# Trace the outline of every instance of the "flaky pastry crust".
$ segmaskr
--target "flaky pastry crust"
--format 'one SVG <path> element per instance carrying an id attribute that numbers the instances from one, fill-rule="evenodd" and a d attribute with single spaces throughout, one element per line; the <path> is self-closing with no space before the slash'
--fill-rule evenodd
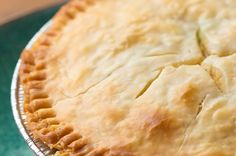
<path id="1" fill-rule="evenodd" d="M 117 156 L 167 156 L 171 155 L 182 156 L 231 156 L 235 155 L 236 151 L 234 147 L 236 143 L 235 126 L 236 118 L 234 114 L 236 107 L 234 107 L 236 83 L 236 41 L 236 10 L 236 1 L 193 0 L 135 0 L 122 1 L 118 0 L 72 0 L 62 7 L 53 19 L 51 25 L 37 40 L 30 49 L 25 50 L 21 56 L 20 78 L 24 89 L 24 108 L 27 118 L 27 126 L 36 138 L 41 140 L 50 147 L 58 150 L 56 155 Z"/>

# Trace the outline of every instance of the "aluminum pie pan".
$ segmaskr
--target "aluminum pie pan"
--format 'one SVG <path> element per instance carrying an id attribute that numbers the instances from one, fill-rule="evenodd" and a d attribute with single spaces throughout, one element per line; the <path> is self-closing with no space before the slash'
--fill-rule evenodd
<path id="1" fill-rule="evenodd" d="M 19 71 L 21 60 L 19 59 L 16 65 L 12 79 L 11 88 L 11 103 L 14 119 L 20 132 L 24 139 L 27 143 L 31 150 L 38 156 L 52 156 L 55 154 L 55 150 L 50 149 L 50 148 L 41 141 L 32 137 L 32 133 L 27 128 L 27 123 L 25 114 L 23 109 L 24 93 L 22 85 L 20 84 L 19 77 Z M 33 44 L 44 31 L 48 28 L 51 23 L 51 21 L 49 21 L 38 31 L 30 41 L 25 48 L 26 49 L 30 49 Z"/>

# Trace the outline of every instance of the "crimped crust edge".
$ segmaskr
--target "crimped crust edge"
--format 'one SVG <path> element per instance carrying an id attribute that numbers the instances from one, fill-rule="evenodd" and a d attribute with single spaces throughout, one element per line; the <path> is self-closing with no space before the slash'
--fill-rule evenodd
<path id="1" fill-rule="evenodd" d="M 63 6 L 56 15 L 52 18 L 52 24 L 48 27 L 46 31 L 42 33 L 30 49 L 24 50 L 21 55 L 20 78 L 21 84 L 23 85 L 24 95 L 24 109 L 26 116 L 27 123 L 27 127 L 32 133 L 34 137 L 39 139 L 45 143 L 51 148 L 54 148 L 58 150 L 56 155 L 68 156 L 66 155 L 77 155 L 100 156 L 108 154 L 108 149 L 104 148 L 95 148 L 89 141 L 74 130 L 72 126 L 67 124 L 60 121 L 56 118 L 56 113 L 52 107 L 53 101 L 45 90 L 45 80 L 47 79 L 46 66 L 47 65 L 45 59 L 50 48 L 53 43 L 59 35 L 65 25 L 71 20 L 80 12 L 84 12 L 88 6 L 93 5 L 97 0 L 72 0 Z"/>

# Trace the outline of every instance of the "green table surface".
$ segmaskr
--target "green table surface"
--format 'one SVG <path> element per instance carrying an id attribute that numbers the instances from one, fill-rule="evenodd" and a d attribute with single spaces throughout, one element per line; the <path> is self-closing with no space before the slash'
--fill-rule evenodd
<path id="1" fill-rule="evenodd" d="M 51 8 L 37 12 L 1 26 L 0 27 L 0 156 L 17 156 L 15 155 L 24 156 L 30 156 L 34 155 L 27 145 L 23 138 L 19 132 L 13 118 L 11 107 L 10 98 L 10 88 L 13 72 L 18 59 L 22 50 L 35 33 L 39 30 L 42 25 L 46 23 L 55 13 L 58 10 L 59 6 Z"/>

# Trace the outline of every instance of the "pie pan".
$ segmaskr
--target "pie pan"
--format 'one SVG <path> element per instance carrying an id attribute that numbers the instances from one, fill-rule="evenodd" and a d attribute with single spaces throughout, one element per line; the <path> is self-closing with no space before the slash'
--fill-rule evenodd
<path id="1" fill-rule="evenodd" d="M 23 106 L 23 102 L 24 98 L 23 96 L 24 92 L 19 80 L 19 69 L 21 60 L 19 59 L 16 65 L 13 76 L 11 86 L 11 102 L 13 114 L 15 121 L 20 132 L 26 142 L 33 152 L 38 156 L 46 156 L 44 155 L 50 156 L 54 155 L 55 151 L 50 149 L 49 147 L 44 144 L 44 143 L 37 139 L 33 139 L 32 134 L 26 127 L 27 122 L 26 121 L 25 119 L 26 117 L 24 113 Z M 40 34 L 44 32 L 50 24 L 51 22 L 49 21 L 38 31 L 30 41 L 25 48 L 25 49 L 29 49 L 32 45 L 37 39 Z"/>

